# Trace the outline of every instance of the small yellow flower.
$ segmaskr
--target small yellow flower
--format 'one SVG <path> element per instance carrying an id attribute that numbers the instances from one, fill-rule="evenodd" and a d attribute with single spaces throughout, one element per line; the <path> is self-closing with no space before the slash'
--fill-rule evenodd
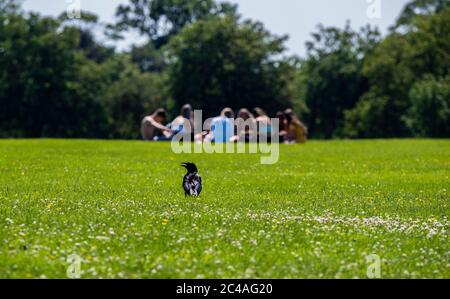
<path id="1" fill-rule="evenodd" d="M 52 204 L 48 204 L 47 207 L 47 209 L 50 209 L 52 206 Z"/>
<path id="2" fill-rule="evenodd" d="M 163 225 L 167 225 L 169 221 L 168 219 L 163 219 L 162 224 Z"/>

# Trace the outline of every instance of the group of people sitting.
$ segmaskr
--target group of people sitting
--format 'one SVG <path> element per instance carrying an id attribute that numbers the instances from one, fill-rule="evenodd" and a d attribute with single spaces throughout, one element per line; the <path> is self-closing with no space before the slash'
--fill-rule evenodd
<path id="1" fill-rule="evenodd" d="M 205 124 L 201 133 L 194 134 L 194 113 L 191 105 L 188 104 L 183 106 L 179 116 L 175 118 L 172 122 L 165 125 L 167 121 L 167 115 L 164 109 L 158 109 L 152 114 L 143 118 L 141 128 L 143 140 L 152 141 L 170 141 L 176 135 L 180 133 L 192 136 L 196 142 L 214 142 L 218 143 L 239 142 L 257 142 L 264 134 L 264 140 L 271 141 L 276 132 L 273 132 L 272 119 L 260 108 L 254 108 L 252 112 L 245 108 L 239 110 L 235 121 L 234 111 L 230 108 L 223 109 L 219 116 L 214 118 Z M 277 137 L 280 143 L 305 143 L 307 140 L 308 132 L 307 128 L 294 113 L 291 108 L 286 110 L 275 115 L 279 122 L 279 128 Z M 245 122 L 245 126 L 240 126 L 236 124 L 239 122 Z"/>

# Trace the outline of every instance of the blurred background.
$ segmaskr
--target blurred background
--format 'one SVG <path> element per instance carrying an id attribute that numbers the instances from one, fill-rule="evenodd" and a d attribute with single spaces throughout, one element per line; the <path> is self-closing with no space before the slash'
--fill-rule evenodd
<path id="1" fill-rule="evenodd" d="M 236 0 L 227 2 L 208 0 L 30 0 L 24 1 L 0 0 L 0 137 L 114 138 L 139 139 L 141 119 L 162 106 L 175 118 L 183 104 L 189 103 L 196 109 L 202 109 L 205 117 L 216 116 L 223 107 L 229 106 L 234 109 L 261 107 L 273 117 L 277 111 L 292 107 L 308 127 L 310 137 L 318 139 L 343 138 L 450 137 L 450 5 L 448 0 L 315 0 Z"/>

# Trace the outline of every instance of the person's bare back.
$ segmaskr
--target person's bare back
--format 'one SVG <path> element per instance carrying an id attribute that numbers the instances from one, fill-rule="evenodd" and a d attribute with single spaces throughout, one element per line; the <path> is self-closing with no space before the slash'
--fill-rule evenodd
<path id="1" fill-rule="evenodd" d="M 165 119 L 166 119 L 166 115 L 164 109 L 158 109 L 151 115 L 144 117 L 141 124 L 141 129 L 142 139 L 152 141 L 156 137 L 158 133 L 162 133 L 165 138 L 169 138 L 172 133 L 172 130 L 162 124 Z"/>

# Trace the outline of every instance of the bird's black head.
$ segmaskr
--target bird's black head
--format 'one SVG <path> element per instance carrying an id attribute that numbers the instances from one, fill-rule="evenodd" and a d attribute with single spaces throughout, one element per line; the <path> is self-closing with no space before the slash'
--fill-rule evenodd
<path id="1" fill-rule="evenodd" d="M 181 166 L 185 167 L 187 169 L 188 173 L 193 173 L 198 172 L 196 165 L 193 163 L 188 162 L 184 162 L 180 164 L 182 165 Z"/>

